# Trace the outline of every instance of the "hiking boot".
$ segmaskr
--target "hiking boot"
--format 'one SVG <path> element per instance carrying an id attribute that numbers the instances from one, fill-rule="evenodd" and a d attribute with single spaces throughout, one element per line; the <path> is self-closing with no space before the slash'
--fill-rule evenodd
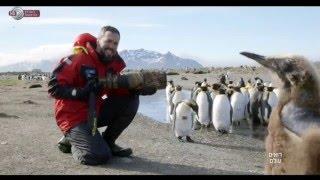
<path id="1" fill-rule="evenodd" d="M 71 153 L 71 145 L 70 143 L 64 135 L 59 141 L 58 143 L 58 147 L 61 152 L 66 153 Z"/>
<path id="2" fill-rule="evenodd" d="M 112 144 L 109 144 L 109 146 L 111 150 L 113 156 L 124 157 L 129 157 L 132 153 L 132 149 L 130 148 L 123 148 L 119 146 L 114 143 L 110 143 Z"/>

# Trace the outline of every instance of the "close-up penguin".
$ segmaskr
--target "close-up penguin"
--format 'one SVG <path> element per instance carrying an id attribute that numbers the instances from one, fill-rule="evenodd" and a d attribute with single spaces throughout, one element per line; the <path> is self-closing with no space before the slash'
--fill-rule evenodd
<path id="1" fill-rule="evenodd" d="M 268 57 L 247 52 L 241 52 L 242 55 L 252 59 L 273 72 L 276 73 L 282 82 L 281 92 L 282 92 L 277 105 L 271 114 L 268 126 L 268 134 L 265 141 L 267 159 L 265 169 L 265 174 L 320 174 L 320 102 L 318 74 L 313 68 L 311 64 L 304 57 L 298 56 Z"/>
<path id="2" fill-rule="evenodd" d="M 180 102 L 176 105 L 176 106 L 173 113 L 173 130 L 175 135 L 178 139 L 180 142 L 184 142 L 183 137 L 185 137 L 187 142 L 194 142 L 190 137 L 193 131 L 193 122 L 192 115 L 193 111 L 197 116 L 198 112 L 198 106 L 194 100 L 184 100 Z"/>

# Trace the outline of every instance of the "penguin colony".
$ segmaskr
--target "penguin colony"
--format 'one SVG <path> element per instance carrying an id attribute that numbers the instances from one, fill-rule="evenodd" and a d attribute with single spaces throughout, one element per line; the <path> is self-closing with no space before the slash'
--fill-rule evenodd
<path id="1" fill-rule="evenodd" d="M 178 85 L 175 86 L 172 80 L 168 81 L 168 84 L 166 88 L 166 94 L 168 114 L 168 122 L 172 123 L 175 136 L 181 141 L 183 141 L 184 136 L 188 142 L 192 142 L 191 135 L 194 130 L 208 128 L 211 126 L 218 132 L 222 134 L 230 133 L 233 128 L 239 126 L 241 122 L 246 121 L 250 128 L 254 127 L 256 125 L 267 125 L 273 108 L 277 105 L 278 96 L 273 90 L 275 89 L 271 83 L 264 82 L 261 78 L 255 76 L 253 84 L 250 79 L 247 83 L 241 78 L 237 84 L 226 75 L 222 74 L 219 79 L 219 81 L 210 85 L 206 78 L 203 82 L 197 81 L 191 92 L 191 97 L 188 99 L 183 99 L 181 91 L 182 87 Z"/>
<path id="2" fill-rule="evenodd" d="M 174 134 L 181 142 L 185 136 L 187 142 L 194 142 L 191 138 L 193 130 L 197 130 L 197 126 L 203 129 L 212 125 L 217 132 L 224 133 L 229 133 L 232 128 L 239 126 L 242 121 L 246 121 L 250 129 L 258 125 L 267 126 L 268 134 L 265 140 L 266 155 L 265 170 L 265 174 L 320 174 L 320 91 L 318 75 L 305 57 L 297 56 L 267 57 L 247 52 L 241 52 L 240 54 L 254 60 L 273 72 L 279 77 L 282 82 L 281 87 L 273 87 L 272 83 L 263 81 L 260 77 L 255 77 L 252 82 L 250 78 L 246 83 L 242 77 L 239 82 L 235 83 L 229 79 L 227 75 L 221 75 L 219 81 L 210 85 L 206 78 L 203 82 L 195 82 L 195 86 L 192 90 L 190 99 L 185 100 L 179 99 L 179 88 L 174 87 L 172 80 L 168 85 L 167 97 Z"/>

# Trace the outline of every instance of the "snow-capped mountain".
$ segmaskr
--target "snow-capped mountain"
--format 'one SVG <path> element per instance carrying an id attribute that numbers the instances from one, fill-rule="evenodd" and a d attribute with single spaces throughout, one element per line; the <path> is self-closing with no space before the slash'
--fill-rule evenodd
<path id="1" fill-rule="evenodd" d="M 125 60 L 128 69 L 176 69 L 195 68 L 199 68 L 204 67 L 196 61 L 191 59 L 189 59 L 181 58 L 175 55 L 170 52 L 163 54 L 153 51 L 151 51 L 143 49 L 140 49 L 136 50 L 124 50 L 118 53 Z"/>
<path id="2" fill-rule="evenodd" d="M 199 68 L 204 67 L 195 60 L 191 59 L 187 59 L 179 57 L 169 52 L 165 54 L 162 54 L 158 52 L 141 49 L 135 50 L 124 50 L 119 52 L 119 55 L 123 58 L 127 65 L 127 69 L 176 69 L 195 68 Z M 51 72 L 59 60 L 50 60 L 46 59 L 48 60 L 44 60 L 37 62 L 29 62 L 25 61 L 18 63 L 6 66 L 0 67 L 0 72 L 14 71 L 18 72 L 19 71 L 29 71 L 33 69 L 40 69 L 44 72 Z"/>

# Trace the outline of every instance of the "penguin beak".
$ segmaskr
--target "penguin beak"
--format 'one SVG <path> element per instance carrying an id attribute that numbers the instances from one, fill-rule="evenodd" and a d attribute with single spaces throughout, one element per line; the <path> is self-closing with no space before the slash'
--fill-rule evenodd
<path id="1" fill-rule="evenodd" d="M 256 61 L 258 63 L 272 71 L 276 73 L 283 82 L 287 83 L 288 81 L 286 77 L 285 70 L 282 70 L 287 67 L 285 61 L 279 59 L 273 58 L 269 58 L 265 56 L 260 55 L 248 52 L 240 52 L 240 54 L 245 56 Z"/>
<path id="2" fill-rule="evenodd" d="M 265 61 L 267 61 L 265 56 L 260 55 L 248 52 L 240 52 L 240 54 L 245 56 L 249 58 L 254 60 L 260 64 L 264 66 L 268 66 L 267 62 Z"/>
<path id="3" fill-rule="evenodd" d="M 254 60 L 260 64 L 264 64 L 264 60 L 265 62 L 266 60 L 265 56 L 263 56 L 256 54 L 248 52 L 247 52 L 243 51 L 245 52 L 240 52 L 240 54 L 245 56 L 249 58 Z"/>

